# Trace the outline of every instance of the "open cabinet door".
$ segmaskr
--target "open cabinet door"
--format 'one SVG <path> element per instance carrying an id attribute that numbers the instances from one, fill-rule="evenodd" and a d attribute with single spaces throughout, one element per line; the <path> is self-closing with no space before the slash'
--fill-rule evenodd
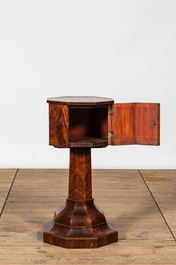
<path id="1" fill-rule="evenodd" d="M 111 145 L 122 145 L 135 144 L 135 128 L 134 124 L 135 116 L 135 104 L 133 103 L 125 103 L 121 104 L 114 104 L 114 107 L 113 105 L 111 110 L 110 108 L 108 112 L 109 117 L 108 117 L 111 122 L 110 127 L 108 124 L 108 128 L 110 128 L 108 135 L 109 141 Z"/>
<path id="2" fill-rule="evenodd" d="M 136 103 L 135 112 L 135 132 L 136 144 L 153 145 L 159 145 L 160 143 L 160 104 L 154 103 Z"/>
<path id="3" fill-rule="evenodd" d="M 156 145 L 160 145 L 160 104 L 156 103 L 121 103 L 119 104 L 114 104 L 108 111 L 108 143 L 112 145 L 122 145 L 135 144 Z"/>

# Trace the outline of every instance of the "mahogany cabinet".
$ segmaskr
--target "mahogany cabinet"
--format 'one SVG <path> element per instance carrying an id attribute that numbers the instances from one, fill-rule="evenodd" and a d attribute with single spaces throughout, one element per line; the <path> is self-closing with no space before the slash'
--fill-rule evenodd
<path id="1" fill-rule="evenodd" d="M 61 97 L 50 98 L 46 101 L 49 103 L 49 144 L 58 148 L 70 148 L 69 188 L 68 196 L 65 205 L 59 208 L 56 212 L 52 221 L 44 226 L 44 242 L 68 248 L 90 248 L 102 246 L 114 242 L 118 240 L 118 234 L 113 224 L 107 222 L 103 212 L 94 203 L 92 195 L 91 148 L 96 148 L 105 147 L 108 145 L 127 145 L 129 144 L 160 145 L 160 103 L 120 103 L 116 104 L 113 99 L 100 97 L 90 97 L 86 96 L 80 97 Z"/>

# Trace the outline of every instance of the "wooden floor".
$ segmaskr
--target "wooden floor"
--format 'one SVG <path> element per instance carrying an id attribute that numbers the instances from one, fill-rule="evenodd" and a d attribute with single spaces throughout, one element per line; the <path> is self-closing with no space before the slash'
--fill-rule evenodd
<path id="1" fill-rule="evenodd" d="M 176 264 L 176 170 L 93 170 L 93 195 L 95 200 L 95 204 L 101 208 L 104 212 L 107 220 L 114 223 L 119 233 L 119 241 L 115 243 L 96 249 L 66 249 L 42 243 L 43 223 L 50 221 L 53 217 L 53 213 L 57 208 L 65 203 L 65 199 L 68 191 L 68 170 L 24 169 L 0 169 L 0 209 L 1 213 L 0 224 L 0 265 L 13 264 L 103 264 L 109 265 L 116 264 Z"/>

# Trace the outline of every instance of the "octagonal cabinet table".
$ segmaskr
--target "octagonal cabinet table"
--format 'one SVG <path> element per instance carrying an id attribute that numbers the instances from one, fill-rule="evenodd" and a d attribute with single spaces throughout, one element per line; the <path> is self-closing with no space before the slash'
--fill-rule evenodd
<path id="1" fill-rule="evenodd" d="M 101 148 L 110 145 L 144 144 L 145 145 L 159 145 L 160 139 L 160 103 L 124 103 L 114 104 L 114 100 L 110 98 L 83 96 L 78 97 L 70 96 L 60 97 L 48 98 L 49 108 L 49 144 L 57 148 L 70 148 L 69 186 L 68 195 L 65 204 L 56 210 L 52 221 L 44 225 L 43 241 L 47 243 L 67 248 L 95 248 L 118 241 L 118 234 L 114 225 L 106 221 L 103 211 L 94 204 L 94 200 L 92 196 L 91 150 L 91 148 Z"/>

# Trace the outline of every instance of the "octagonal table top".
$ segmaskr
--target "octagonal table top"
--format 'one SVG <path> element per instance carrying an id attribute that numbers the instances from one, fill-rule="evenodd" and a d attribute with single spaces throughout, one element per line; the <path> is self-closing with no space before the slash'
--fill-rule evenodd
<path id="1" fill-rule="evenodd" d="M 91 106 L 104 105 L 113 104 L 114 102 L 115 101 L 111 98 L 102 97 L 92 96 L 63 96 L 61 97 L 55 97 L 49 98 L 47 99 L 47 103 L 63 105 L 69 105 L 76 106 L 85 105 Z"/>

